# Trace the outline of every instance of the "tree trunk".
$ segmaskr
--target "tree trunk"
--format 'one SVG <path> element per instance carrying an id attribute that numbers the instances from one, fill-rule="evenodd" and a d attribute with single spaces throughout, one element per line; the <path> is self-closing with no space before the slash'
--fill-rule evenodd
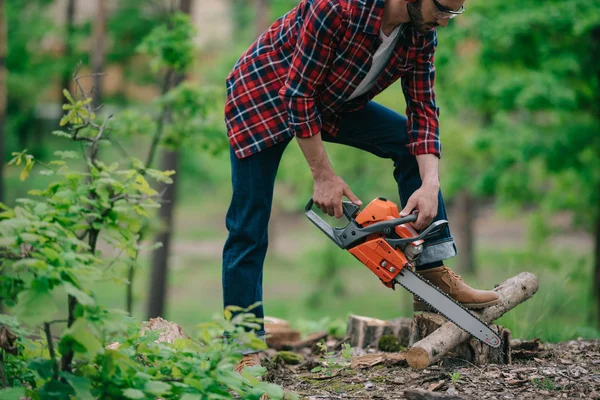
<path id="1" fill-rule="evenodd" d="M 104 70 L 105 56 L 105 37 L 106 15 L 106 0 L 97 0 L 97 6 L 93 29 L 93 37 L 94 44 L 91 55 L 92 59 L 94 79 L 94 83 L 93 104 L 94 108 L 98 108 L 102 104 L 103 86 L 103 78 L 102 74 Z"/>
<path id="2" fill-rule="evenodd" d="M 266 31 L 270 25 L 270 13 L 269 0 L 253 0 L 255 11 L 255 22 L 254 26 L 255 28 L 255 37 L 259 37 L 262 33 Z"/>
<path id="3" fill-rule="evenodd" d="M 176 193 L 178 177 L 174 175 L 172 184 L 168 185 L 163 185 L 164 194 L 163 198 L 164 202 L 159 212 L 160 219 L 164 224 L 164 228 L 156 237 L 155 242 L 161 242 L 163 246 L 154 251 L 153 256 L 151 278 L 148 307 L 148 318 L 157 317 L 163 315 L 165 307 L 165 302 L 167 295 L 168 271 L 168 265 L 170 250 L 170 245 L 173 228 L 173 219 L 176 201 Z M 178 150 L 171 151 L 169 150 L 163 153 L 162 169 L 178 171 L 179 155 Z M 187 14 L 191 14 L 191 0 L 181 0 L 179 10 Z M 185 77 L 183 74 L 175 74 L 171 88 L 175 87 L 181 83 Z M 166 123 L 170 118 L 170 114 L 168 111 L 165 116 Z M 173 75 L 168 73 L 167 76 Z"/>
<path id="4" fill-rule="evenodd" d="M 163 199 L 164 202 L 160 208 L 159 215 L 164 227 L 155 239 L 155 242 L 161 242 L 162 246 L 154 251 L 153 256 L 150 290 L 149 293 L 148 318 L 158 317 L 163 315 L 165 306 L 165 300 L 167 295 L 168 267 L 171 237 L 173 226 L 173 215 L 175 207 L 177 178 L 173 175 L 173 183 L 169 185 L 163 185 L 164 194 Z M 162 170 L 178 170 L 178 151 L 164 151 L 163 156 Z"/>
<path id="5" fill-rule="evenodd" d="M 596 213 L 595 236 L 594 265 L 595 275 L 594 284 L 596 300 L 597 326 L 600 327 L 600 207 L 598 207 L 598 201 L 596 201 Z M 592 42 L 594 45 L 592 51 L 595 56 L 597 62 L 600 58 L 599 54 L 600 48 L 600 26 L 596 26 L 592 31 Z M 600 93 L 596 93 L 597 97 L 596 106 L 596 120 L 600 122 L 600 107 L 598 107 L 600 99 Z M 600 79 L 600 69 L 596 61 L 596 73 L 597 79 Z M 598 182 L 597 193 L 600 193 L 600 182 Z"/>
<path id="6" fill-rule="evenodd" d="M 455 209 L 454 218 L 452 226 L 453 235 L 455 235 L 458 250 L 458 262 L 460 271 L 469 274 L 476 274 L 476 269 L 474 259 L 474 243 L 473 228 L 476 211 L 476 201 L 467 188 L 457 194 L 455 201 Z"/>
<path id="7" fill-rule="evenodd" d="M 425 368 L 440 360 L 450 351 L 471 337 L 470 335 L 451 322 L 446 322 L 433 332 L 412 345 L 407 354 L 407 362 L 411 367 L 420 369 Z M 500 295 L 500 302 L 495 305 L 476 313 L 483 322 L 490 323 L 497 319 L 504 314 L 531 297 L 537 292 L 539 284 L 537 279 L 532 273 L 524 272 L 516 276 L 505 281 L 494 289 Z"/>
<path id="8" fill-rule="evenodd" d="M 7 51 L 7 39 L 6 30 L 7 32 L 6 20 L 4 10 L 4 0 L 0 0 L 0 203 L 6 202 L 4 191 L 4 174 L 3 170 L 4 166 L 4 135 L 5 115 L 6 109 L 7 87 L 6 81 L 7 79 L 6 61 Z"/>
<path id="9" fill-rule="evenodd" d="M 597 305 L 597 326 L 600 327 L 600 212 L 597 211 L 596 219 L 595 236 L 595 248 L 594 250 L 595 254 L 594 258 L 595 268 L 595 293 Z"/>
<path id="10" fill-rule="evenodd" d="M 65 30 L 66 32 L 64 40 L 64 51 L 63 58 L 68 61 L 64 69 L 61 79 L 61 86 L 60 88 L 61 94 L 60 98 L 63 99 L 62 92 L 63 89 L 69 89 L 71 84 L 72 70 L 75 66 L 68 65 L 71 60 L 73 53 L 74 20 L 75 10 L 75 0 L 68 0 L 67 5 L 65 25 Z M 62 104 L 61 106 L 61 115 L 62 113 Z"/>

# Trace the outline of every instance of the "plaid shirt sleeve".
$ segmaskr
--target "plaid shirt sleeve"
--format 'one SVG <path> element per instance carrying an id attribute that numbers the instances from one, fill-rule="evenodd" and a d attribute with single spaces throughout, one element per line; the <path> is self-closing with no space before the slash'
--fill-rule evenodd
<path id="1" fill-rule="evenodd" d="M 316 105 L 315 94 L 324 79 L 335 56 L 336 49 L 342 27 L 342 19 L 338 9 L 340 5 L 331 0 L 316 0 L 307 2 L 307 8 L 302 27 L 299 32 L 297 42 L 285 84 L 279 91 L 279 95 L 285 104 L 288 112 L 288 119 L 289 127 L 295 136 L 305 138 L 310 137 L 320 132 L 322 126 L 321 117 Z"/>
<path id="2" fill-rule="evenodd" d="M 429 34 L 422 36 L 424 44 L 418 51 L 417 61 L 413 70 L 403 77 L 402 86 L 407 106 L 406 112 L 408 120 L 409 151 L 414 155 L 429 154 L 441 155 L 441 143 L 439 137 L 439 111 L 435 101 L 434 83 L 435 79 L 434 54 L 437 46 L 437 36 L 434 29 Z"/>

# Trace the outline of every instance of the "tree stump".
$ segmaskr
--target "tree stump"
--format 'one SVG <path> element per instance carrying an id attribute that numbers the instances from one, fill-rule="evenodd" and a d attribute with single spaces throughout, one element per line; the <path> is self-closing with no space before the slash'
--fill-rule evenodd
<path id="1" fill-rule="evenodd" d="M 387 321 L 363 316 L 351 315 L 349 317 L 347 331 L 346 335 L 349 339 L 350 346 L 363 349 L 372 346 L 377 347 L 380 338 L 385 335 L 392 335 L 398 339 L 401 346 L 408 346 L 409 342 L 412 320 L 409 318 L 399 318 Z"/>
<path id="2" fill-rule="evenodd" d="M 511 357 L 511 331 L 499 325 L 491 325 L 492 329 L 498 334 L 502 341 L 502 345 L 497 348 L 493 348 L 482 343 L 478 340 L 472 337 L 466 341 L 460 344 L 448 352 L 447 356 L 464 360 L 476 365 L 495 364 L 509 364 L 512 362 Z M 447 319 L 441 315 L 429 312 L 414 315 L 410 341 L 411 345 L 430 335 L 447 322 Z"/>
<path id="3" fill-rule="evenodd" d="M 264 318 L 264 325 L 266 333 L 266 343 L 269 348 L 280 350 L 292 348 L 294 344 L 300 340 L 300 332 L 291 328 L 289 322 L 278 318 L 266 316 Z"/>
<path id="4" fill-rule="evenodd" d="M 468 340 L 471 336 L 451 322 L 445 322 L 438 328 L 427 336 L 413 343 L 411 348 L 407 351 L 407 362 L 411 367 L 420 369 L 425 368 L 438 361 L 450 351 L 455 348 L 460 344 Z M 500 303 L 476 313 L 482 321 L 489 323 L 495 320 L 507 312 L 534 295 L 538 289 L 538 280 L 533 274 L 525 272 L 505 281 L 494 289 L 500 296 Z"/>

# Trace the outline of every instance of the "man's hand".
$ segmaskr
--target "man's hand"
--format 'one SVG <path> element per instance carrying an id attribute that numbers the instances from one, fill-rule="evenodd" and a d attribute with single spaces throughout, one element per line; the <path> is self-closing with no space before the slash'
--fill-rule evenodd
<path id="1" fill-rule="evenodd" d="M 438 208 L 438 201 L 439 185 L 423 184 L 419 189 L 412 194 L 403 210 L 400 212 L 400 216 L 403 217 L 409 215 L 415 209 L 418 213 L 417 221 L 411 224 L 416 230 L 421 230 L 428 226 L 433 220 L 436 217 Z"/>
<path id="2" fill-rule="evenodd" d="M 313 201 L 316 206 L 329 215 L 339 218 L 343 215 L 342 202 L 342 198 L 344 195 L 355 204 L 360 206 L 362 203 L 353 193 L 348 186 L 334 171 L 329 161 L 321 140 L 321 135 L 318 134 L 308 138 L 303 138 L 297 137 L 297 141 L 310 167 L 314 180 Z"/>
<path id="3" fill-rule="evenodd" d="M 314 204 L 327 214 L 339 218 L 343 215 L 342 202 L 342 196 L 346 196 L 351 201 L 355 204 L 360 206 L 362 203 L 354 194 L 340 176 L 332 174 L 322 177 L 315 177 L 314 183 L 313 200 Z"/>

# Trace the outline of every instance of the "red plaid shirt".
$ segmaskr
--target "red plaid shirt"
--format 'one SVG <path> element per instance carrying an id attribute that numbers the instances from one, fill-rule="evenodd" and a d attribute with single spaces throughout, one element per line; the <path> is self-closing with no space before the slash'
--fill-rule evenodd
<path id="1" fill-rule="evenodd" d="M 347 100 L 366 75 L 371 67 L 373 55 L 381 43 L 379 36 L 384 8 L 385 0 L 303 0 L 298 6 L 276 21 L 241 57 L 227 78 L 227 96 L 225 115 L 229 140 L 238 158 L 243 158 L 294 136 L 306 138 L 324 131 L 336 136 L 342 113 L 358 110 L 395 81 L 402 77 L 402 86 L 407 105 L 409 151 L 415 155 L 432 153 L 439 157 L 441 149 L 438 124 L 439 111 L 435 102 L 434 84 L 435 70 L 433 62 L 437 39 L 435 28 L 423 35 L 416 32 L 410 24 L 402 24 L 394 52 L 373 88 L 369 92 L 350 101 Z"/>

